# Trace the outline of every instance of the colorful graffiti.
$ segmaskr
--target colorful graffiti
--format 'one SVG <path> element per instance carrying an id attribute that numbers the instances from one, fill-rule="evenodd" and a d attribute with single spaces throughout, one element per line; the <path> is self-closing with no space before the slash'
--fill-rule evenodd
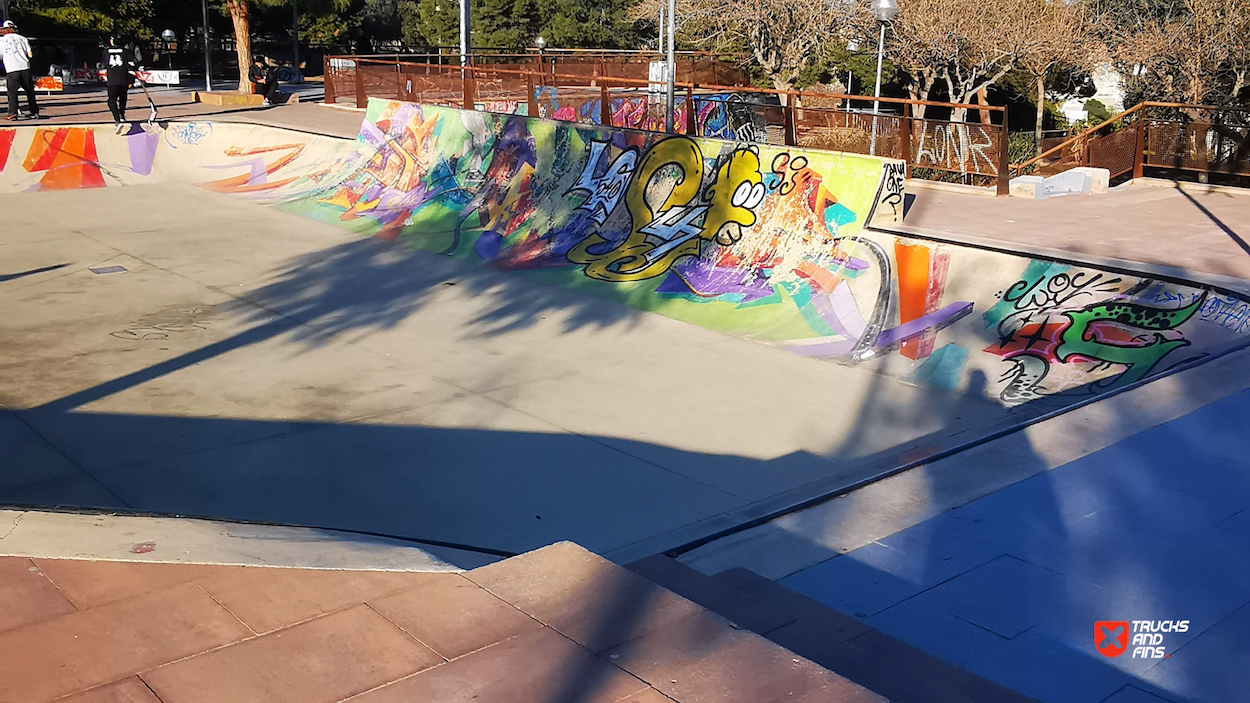
<path id="1" fill-rule="evenodd" d="M 361 132 L 361 159 L 310 190 L 295 189 L 285 197 L 290 205 L 314 198 L 321 208 L 299 212 L 443 254 L 482 261 L 504 270 L 562 271 L 560 280 L 618 299 L 644 309 L 778 346 L 803 356 L 852 363 L 873 362 L 875 370 L 922 385 L 958 390 L 967 386 L 974 371 L 993 379 L 983 391 L 1008 406 L 1063 392 L 1091 392 L 1135 381 L 1234 338 L 1241 326 L 1232 299 L 1217 309 L 1202 290 L 864 230 L 869 217 L 902 219 L 903 164 L 869 157 L 644 133 L 374 100 Z M 971 313 L 982 305 L 981 324 Z"/>
<path id="2" fill-rule="evenodd" d="M 1009 407 L 1054 396 L 1085 395 L 1127 385 L 1244 339 L 1250 332 L 1250 301 L 1200 288 L 869 230 L 866 222 L 901 219 L 905 200 L 903 163 L 874 157 L 660 134 L 374 99 L 354 144 L 227 124 L 175 123 L 167 129 L 145 128 L 120 136 L 86 127 L 0 129 L 0 190 L 101 187 L 171 178 L 254 200 L 368 235 L 447 256 L 526 274 L 815 359 L 851 364 L 922 387 L 983 394 Z"/>
<path id="3" fill-rule="evenodd" d="M 1161 369 L 1165 358 L 1178 363 L 1194 356 L 1178 358 L 1176 352 L 1185 348 L 1213 346 L 1233 338 L 1238 326 L 1221 325 L 1223 316 L 1211 301 L 1229 302 L 1236 298 L 1210 298 L 1206 290 L 1145 279 L 1072 268 L 1064 264 L 1032 261 L 1016 282 L 1000 295 L 999 302 L 984 313 L 983 319 L 999 340 L 983 350 L 1009 361 L 1000 398 L 1005 404 L 1013 405 L 1080 386 L 1088 392 L 1134 383 Z"/>
<path id="4" fill-rule="evenodd" d="M 742 95 L 735 93 L 697 95 L 694 101 L 696 132 L 700 137 L 750 142 L 766 142 L 767 131 L 762 106 L 749 103 Z M 561 121 L 585 124 L 602 124 L 602 98 L 585 96 L 585 92 L 561 94 L 556 86 L 541 86 L 535 88 L 539 117 Z M 642 94 L 634 96 L 610 98 L 610 120 L 613 127 L 665 132 L 664 104 L 661 96 Z M 506 114 L 528 114 L 528 105 L 513 101 L 494 101 L 477 104 L 479 109 Z M 689 107 L 683 96 L 674 107 L 674 131 L 679 134 L 687 134 Z"/>
<path id="5" fill-rule="evenodd" d="M 963 123 L 945 123 L 925 120 L 915 139 L 915 165 L 919 167 L 936 167 L 952 171 L 996 175 L 998 171 L 996 143 L 998 132 L 996 127 L 987 128 L 979 125 Z"/>

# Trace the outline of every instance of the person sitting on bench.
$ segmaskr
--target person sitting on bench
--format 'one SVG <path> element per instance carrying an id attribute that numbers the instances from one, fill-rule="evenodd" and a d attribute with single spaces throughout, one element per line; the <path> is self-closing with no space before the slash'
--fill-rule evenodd
<path id="1" fill-rule="evenodd" d="M 258 55 L 253 57 L 252 65 L 249 70 L 249 79 L 253 85 L 253 93 L 263 95 L 265 106 L 272 106 L 277 92 L 278 83 L 276 72 L 264 56 Z"/>

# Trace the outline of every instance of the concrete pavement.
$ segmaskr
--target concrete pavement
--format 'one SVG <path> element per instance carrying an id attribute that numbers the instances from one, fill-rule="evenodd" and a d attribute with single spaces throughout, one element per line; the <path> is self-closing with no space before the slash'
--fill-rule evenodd
<path id="1" fill-rule="evenodd" d="M 283 85 L 282 90 L 298 94 L 302 102 L 265 108 L 208 105 L 194 101 L 194 93 L 204 86 L 191 85 L 149 88 L 148 92 L 158 109 L 160 120 L 210 120 L 217 122 L 256 124 L 293 129 L 354 140 L 359 130 L 362 111 L 344 107 L 329 107 L 320 103 L 323 93 L 321 83 L 311 82 L 297 86 Z M 48 118 L 37 123 L 23 121 L 22 125 L 110 124 L 113 120 L 107 106 L 105 88 L 101 85 L 67 86 L 65 92 L 39 96 L 41 114 Z M 147 99 L 138 89 L 131 89 L 127 116 L 133 123 L 146 121 L 150 112 Z M 235 88 L 220 83 L 214 87 L 220 90 Z"/>
<path id="2" fill-rule="evenodd" d="M 1099 266 L 1126 267 L 1136 272 L 1170 276 L 1222 286 L 1244 293 L 1250 290 L 1250 191 L 1146 179 L 1142 182 L 1119 186 L 1104 194 L 1048 198 L 1044 200 L 990 197 L 927 187 L 915 181 L 909 189 L 909 204 L 904 225 L 888 227 L 899 232 L 925 234 L 957 241 L 999 247 L 1013 252 L 1059 256 Z"/>
<path id="3" fill-rule="evenodd" d="M 901 451 L 1005 418 L 1004 410 L 986 399 L 908 385 L 863 370 L 816 361 L 571 291 L 377 241 L 223 195 L 174 185 L 4 196 L 4 350 L 3 426 L 18 470 L 6 472 L 3 496 L 10 503 L 119 508 L 349 529 L 518 552 L 570 537 L 621 560 L 648 555 L 740 519 L 729 512 L 872 462 L 894 462 Z M 637 391 L 603 403 L 599 393 L 644 378 Z M 704 368 L 732 369 L 733 383 L 707 383 Z"/>
<path id="4" fill-rule="evenodd" d="M 1250 353 L 1241 351 L 1046 421 L 964 453 L 899 474 L 826 503 L 712 543 L 684 555 L 681 560 L 709 574 L 735 567 L 746 567 L 971 672 L 1047 703 L 1086 701 L 1101 703 L 1221 703 L 1242 698 L 1250 636 L 1246 615 L 1250 600 L 1245 522 L 1250 512 L 1250 467 L 1245 458 L 1244 423 L 1250 412 Z M 1093 622 L 1190 620 L 1187 632 L 1161 636 L 1166 658 L 1104 657 L 1095 650 Z"/>

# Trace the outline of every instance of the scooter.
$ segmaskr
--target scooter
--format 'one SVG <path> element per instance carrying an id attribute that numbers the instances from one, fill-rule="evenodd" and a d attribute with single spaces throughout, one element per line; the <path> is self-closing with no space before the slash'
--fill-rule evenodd
<path id="1" fill-rule="evenodd" d="M 147 122 L 150 125 L 156 124 L 158 117 L 158 112 L 154 102 L 150 94 L 147 89 L 146 84 L 143 80 L 136 75 L 138 81 L 141 89 L 149 103 L 150 111 Z"/>

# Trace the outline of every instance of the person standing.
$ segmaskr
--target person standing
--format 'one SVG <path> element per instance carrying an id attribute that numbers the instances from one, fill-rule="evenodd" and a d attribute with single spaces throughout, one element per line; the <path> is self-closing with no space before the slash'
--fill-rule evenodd
<path id="1" fill-rule="evenodd" d="M 34 83 L 30 69 L 30 61 L 32 57 L 31 47 L 27 39 L 18 33 L 15 24 L 10 20 L 6 20 L 0 27 L 0 58 L 3 62 L 6 73 L 6 88 L 8 100 L 7 120 L 12 121 L 18 119 L 18 87 L 26 91 L 29 114 L 31 118 L 39 118 L 39 109 L 36 98 Z"/>
<path id="2" fill-rule="evenodd" d="M 254 94 L 260 94 L 264 96 L 264 106 L 271 106 L 277 90 L 278 83 L 275 71 L 264 56 L 256 55 L 249 70 L 249 79 L 253 85 Z"/>
<path id="3" fill-rule="evenodd" d="M 117 39 L 110 39 L 110 46 L 106 49 L 104 63 L 106 67 L 107 99 L 108 106 L 117 126 L 117 134 L 121 134 L 128 128 L 125 116 L 128 100 L 128 90 L 134 79 L 135 64 L 133 59 L 134 53 L 118 45 Z"/>

